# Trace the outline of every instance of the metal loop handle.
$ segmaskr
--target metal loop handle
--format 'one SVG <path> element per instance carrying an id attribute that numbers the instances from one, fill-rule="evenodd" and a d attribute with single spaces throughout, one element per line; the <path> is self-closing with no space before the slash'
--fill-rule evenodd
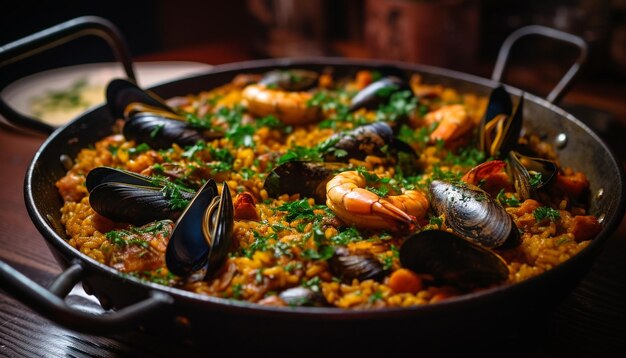
<path id="1" fill-rule="evenodd" d="M 73 19 L 41 31 L 0 47 L 0 68 L 13 63 L 87 35 L 94 35 L 105 40 L 112 50 L 117 60 L 121 62 L 128 78 L 135 80 L 135 75 L 129 49 L 125 40 L 121 33 L 114 24 L 104 18 L 93 16 L 86 16 Z M 0 113 L 10 122 L 20 127 L 24 127 L 48 134 L 57 128 L 34 118 L 23 115 L 14 110 L 0 98 Z"/>
<path id="2" fill-rule="evenodd" d="M 518 29 L 509 35 L 501 47 L 498 56 L 491 79 L 500 82 L 512 47 L 520 38 L 530 35 L 538 35 L 566 42 L 575 45 L 580 50 L 580 54 L 576 61 L 570 68 L 546 98 L 549 102 L 554 103 L 560 101 L 568 89 L 570 88 L 580 69 L 586 61 L 588 53 L 588 45 L 581 37 L 544 26 L 536 25 L 531 25 Z"/>
<path id="3" fill-rule="evenodd" d="M 80 262 L 76 261 L 57 277 L 48 290 L 42 287 L 4 262 L 0 260 L 0 283 L 2 288 L 21 302 L 40 314 L 56 323 L 77 331 L 96 334 L 113 333 L 135 326 L 156 312 L 173 303 L 173 297 L 158 291 L 150 291 L 148 298 L 115 312 L 101 315 L 95 315 L 76 310 L 67 304 L 63 299 L 69 292 L 83 277 L 84 270 Z"/>

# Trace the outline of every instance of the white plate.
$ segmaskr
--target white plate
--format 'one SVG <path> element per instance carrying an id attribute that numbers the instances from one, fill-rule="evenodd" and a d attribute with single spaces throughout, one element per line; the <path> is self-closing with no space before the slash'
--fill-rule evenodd
<path id="1" fill-rule="evenodd" d="M 71 66 L 54 69 L 34 74 L 16 81 L 5 88 L 0 95 L 15 110 L 25 115 L 36 118 L 54 126 L 59 126 L 74 118 L 90 108 L 104 103 L 106 85 L 112 78 L 127 77 L 120 62 L 106 62 Z M 163 61 L 159 62 L 134 62 L 134 68 L 138 83 L 142 87 L 147 88 L 159 83 L 189 76 L 210 69 L 211 65 L 196 62 L 174 61 Z M 75 101 L 68 101 L 68 93 L 76 94 Z M 57 100 L 52 99 L 57 93 Z"/>

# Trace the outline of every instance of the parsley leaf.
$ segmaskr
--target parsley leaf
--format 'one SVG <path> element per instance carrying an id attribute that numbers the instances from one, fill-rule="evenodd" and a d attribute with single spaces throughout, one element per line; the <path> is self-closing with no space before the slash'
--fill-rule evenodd
<path id="1" fill-rule="evenodd" d="M 533 212 L 533 214 L 537 222 L 540 222 L 545 219 L 548 219 L 553 222 L 560 219 L 560 213 L 558 210 L 548 207 L 537 207 Z"/>
<path id="2" fill-rule="evenodd" d="M 307 198 L 295 201 L 286 203 L 276 208 L 281 211 L 287 211 L 288 213 L 285 218 L 289 222 L 300 219 L 304 219 L 308 220 L 313 219 L 317 216 L 314 212 L 314 209 L 309 203 Z"/>
<path id="3" fill-rule="evenodd" d="M 354 227 L 349 227 L 338 234 L 330 238 L 331 242 L 336 245 L 344 246 L 351 242 L 360 241 L 364 240 L 359 231 Z"/>
<path id="4" fill-rule="evenodd" d="M 503 205 L 509 206 L 512 207 L 516 207 L 520 206 L 520 202 L 514 195 L 508 198 L 505 194 L 504 189 L 501 189 L 499 193 L 497 194 L 496 199 Z"/>
<path id="5" fill-rule="evenodd" d="M 326 260 L 330 258 L 334 255 L 334 251 L 333 247 L 326 245 L 321 245 L 317 250 L 311 249 L 307 249 L 302 252 L 301 257 L 306 260 Z"/>

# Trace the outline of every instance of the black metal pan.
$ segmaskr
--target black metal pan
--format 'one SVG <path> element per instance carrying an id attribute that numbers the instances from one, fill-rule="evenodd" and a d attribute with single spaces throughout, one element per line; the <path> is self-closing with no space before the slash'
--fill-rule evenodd
<path id="1" fill-rule="evenodd" d="M 60 222 L 61 197 L 53 184 L 66 173 L 59 159 L 63 154 L 74 158 L 79 150 L 110 134 L 114 120 L 104 106 L 92 110 L 53 132 L 36 154 L 26 174 L 24 193 L 29 214 L 59 263 L 65 270 L 49 288 L 43 288 L 0 261 L 0 282 L 3 288 L 42 315 L 63 326 L 89 333 L 116 333 L 125 328 L 143 327 L 147 330 L 211 338 L 209 345 L 218 345 L 229 337 L 242 337 L 242 341 L 258 339 L 286 344 L 305 336 L 325 342 L 357 340 L 360 344 L 387 339 L 404 339 L 421 347 L 451 345 L 455 342 L 485 340 L 488 344 L 520 323 L 549 311 L 572 290 L 590 268 L 603 243 L 616 228 L 624 215 L 624 178 L 621 165 L 602 140 L 580 121 L 553 104 L 577 70 L 578 63 L 547 100 L 525 93 L 525 129 L 539 134 L 555 147 L 562 164 L 584 172 L 590 181 L 592 197 L 590 212 L 602 220 L 603 230 L 582 252 L 556 268 L 518 284 L 499 287 L 421 307 L 350 311 L 326 308 L 302 307 L 266 307 L 244 302 L 205 296 L 138 280 L 124 275 L 78 252 L 68 244 Z M 360 69 L 375 69 L 381 66 L 394 66 L 408 73 L 419 72 L 426 82 L 437 83 L 486 96 L 499 82 L 444 69 L 397 62 L 327 58 L 309 59 L 273 59 L 215 66 L 207 73 L 159 85 L 151 89 L 164 98 L 198 92 L 227 83 L 238 73 L 258 73 L 277 68 L 303 68 L 317 70 L 332 67 L 337 74 L 351 74 Z M 63 299 L 79 281 L 87 292 L 96 296 L 104 308 L 115 310 L 101 317 L 84 313 L 67 306 Z M 576 44 L 585 43 L 576 37 L 544 28 L 525 28 L 515 36 L 541 33 Z M 507 91 L 519 97 L 523 92 L 507 85 Z M 499 63 L 503 63 L 509 50 L 505 47 Z"/>

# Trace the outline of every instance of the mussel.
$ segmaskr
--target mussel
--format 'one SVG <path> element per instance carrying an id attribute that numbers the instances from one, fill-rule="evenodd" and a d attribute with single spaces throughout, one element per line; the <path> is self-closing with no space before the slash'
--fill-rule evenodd
<path id="1" fill-rule="evenodd" d="M 315 291 L 310 288 L 305 287 L 301 286 L 290 288 L 281 292 L 279 296 L 287 305 L 292 306 L 317 306 L 315 307 L 327 306 L 328 304 L 324 296 L 319 292 Z"/>
<path id="2" fill-rule="evenodd" d="M 429 188 L 432 208 L 437 215 L 445 215 L 446 225 L 473 242 L 488 248 L 496 248 L 504 245 L 509 246 L 517 245 L 520 239 L 518 230 L 511 217 L 500 204 L 487 193 L 474 185 L 463 183 L 452 183 L 440 181 L 433 181 Z"/>
<path id="3" fill-rule="evenodd" d="M 141 89 L 135 82 L 125 79 L 114 79 L 107 85 L 106 92 L 107 105 L 114 118 L 124 118 L 124 112 L 130 103 L 138 103 L 148 105 L 172 113 L 176 113 L 171 107 L 166 104 L 164 100 L 154 93 L 150 91 Z"/>
<path id="4" fill-rule="evenodd" d="M 508 278 L 509 271 L 505 261 L 498 255 L 492 251 L 449 232 L 438 230 L 427 230 L 412 235 L 405 240 L 400 248 L 399 257 L 402 266 L 418 273 L 432 274 L 435 279 L 447 284 L 466 289 L 485 287 L 503 282 Z"/>
<path id="5" fill-rule="evenodd" d="M 523 114 L 524 96 L 522 95 L 514 109 L 509 95 L 503 87 L 500 86 L 495 89 L 491 93 L 485 116 L 481 119 L 479 130 L 479 149 L 485 153 L 486 157 L 492 157 L 496 159 L 500 159 L 504 158 L 508 155 L 509 151 L 516 148 L 521 131 L 523 122 Z"/>
<path id="6" fill-rule="evenodd" d="M 265 86 L 274 87 L 287 91 L 306 91 L 316 86 L 319 76 L 317 72 L 309 70 L 299 69 L 289 69 L 287 70 L 275 70 L 266 73 L 258 83 Z"/>
<path id="7" fill-rule="evenodd" d="M 166 252 L 166 265 L 171 272 L 180 276 L 187 276 L 201 269 L 206 269 L 205 277 L 209 277 L 219 268 L 226 258 L 232 237 L 234 222 L 234 212 L 232 199 L 227 183 L 223 184 L 221 197 L 218 193 L 217 185 L 214 180 L 210 179 L 203 186 L 177 221 L 169 241 Z"/>
<path id="8" fill-rule="evenodd" d="M 391 155 L 397 156 L 400 151 L 411 159 L 417 159 L 417 156 L 412 147 L 398 139 L 396 139 L 390 126 L 385 122 L 375 122 L 370 124 L 364 125 L 343 133 L 338 133 L 332 136 L 321 145 L 323 153 L 324 160 L 328 162 L 347 162 L 351 159 L 363 160 L 369 155 L 384 157 Z"/>
<path id="9" fill-rule="evenodd" d="M 386 76 L 370 84 L 357 93 L 352 99 L 348 110 L 353 111 L 363 108 L 370 110 L 377 109 L 380 105 L 388 102 L 392 94 L 400 91 L 411 90 L 407 82 L 396 76 Z"/>
<path id="10" fill-rule="evenodd" d="M 122 170 L 108 167 L 98 167 L 90 171 L 86 179 L 86 186 L 89 192 L 89 201 L 91 206 L 97 213 L 114 221 L 130 223 L 134 225 L 142 225 L 152 221 L 165 219 L 176 220 L 180 215 L 187 201 L 194 197 L 194 193 L 186 190 L 177 190 L 178 198 L 173 198 L 170 191 L 164 189 L 167 182 L 157 180 L 153 178 Z"/>
<path id="11" fill-rule="evenodd" d="M 538 190 L 548 185 L 555 178 L 558 171 L 558 166 L 554 161 L 546 159 L 526 156 L 512 150 L 509 154 L 509 174 L 513 181 L 516 191 L 522 200 L 526 200 L 534 196 L 533 194 Z"/>
<path id="12" fill-rule="evenodd" d="M 145 143 L 154 149 L 165 149 L 170 148 L 174 142 L 182 147 L 193 145 L 202 140 L 210 140 L 220 138 L 224 136 L 224 132 L 217 130 L 203 130 L 192 126 L 181 117 L 177 119 L 168 118 L 166 114 L 161 112 L 154 111 L 150 112 L 138 112 L 131 116 L 124 125 L 123 132 L 125 138 L 135 140 L 136 144 Z"/>
<path id="13" fill-rule="evenodd" d="M 347 248 L 343 247 L 336 247 L 334 254 L 328 261 L 330 269 L 334 276 L 339 277 L 345 282 L 350 283 L 353 279 L 357 279 L 361 281 L 371 279 L 378 281 L 382 280 L 386 276 L 389 271 L 384 268 L 382 263 L 372 255 L 358 254 L 351 254 Z"/>
<path id="14" fill-rule="evenodd" d="M 277 197 L 282 194 L 287 194 L 291 195 L 299 193 L 303 197 L 307 197 L 314 198 L 317 204 L 324 204 L 326 200 L 326 184 L 331 177 L 340 169 L 346 166 L 342 163 L 307 162 L 303 161 L 289 161 L 277 167 L 269 174 L 264 183 L 264 188 L 270 197 Z"/>
<path id="15" fill-rule="evenodd" d="M 117 79 L 108 84 L 107 91 L 107 105 L 116 118 L 126 118 L 123 133 L 126 139 L 133 140 L 138 144 L 145 143 L 154 149 L 168 149 L 174 142 L 182 147 L 196 144 L 200 140 L 209 140 L 223 137 L 224 133 L 220 130 L 200 128 L 191 125 L 179 114 L 165 103 L 165 101 L 153 93 L 143 90 L 131 81 Z"/>
<path id="16" fill-rule="evenodd" d="M 520 199 L 526 200 L 534 196 L 536 191 L 550 183 L 559 169 L 557 163 L 551 160 L 523 155 L 517 151 L 518 147 L 518 139 L 520 135 L 523 123 L 523 115 L 524 95 L 521 96 L 516 106 L 514 108 L 510 97 L 504 87 L 500 86 L 492 91 L 485 115 L 480 123 L 479 137 L 480 149 L 488 156 L 499 159 L 509 158 L 507 170 L 513 182 Z"/>

